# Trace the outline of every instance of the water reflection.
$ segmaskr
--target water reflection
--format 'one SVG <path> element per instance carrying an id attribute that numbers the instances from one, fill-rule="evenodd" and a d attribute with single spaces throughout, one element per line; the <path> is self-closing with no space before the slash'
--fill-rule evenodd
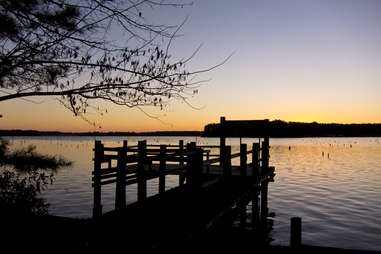
<path id="1" fill-rule="evenodd" d="M 273 231 L 271 235 L 274 244 L 289 245 L 289 221 L 291 217 L 297 216 L 303 218 L 303 243 L 348 248 L 355 248 L 381 250 L 381 219 L 379 215 L 381 208 L 381 138 L 300 138 L 298 139 L 270 139 L 271 153 L 270 164 L 276 167 L 275 183 L 269 185 L 269 213 L 275 213 Z M 44 195 L 51 204 L 50 212 L 59 215 L 77 217 L 91 217 L 92 197 L 91 179 L 92 163 L 92 151 L 94 144 L 95 137 L 17 137 L 9 139 L 15 147 L 26 146 L 30 144 L 36 145 L 38 152 L 55 155 L 59 154 L 73 161 L 73 167 L 61 170 L 57 175 L 55 182 Z M 179 139 L 183 139 L 187 142 L 195 141 L 199 144 L 218 144 L 218 138 L 172 137 L 128 137 L 129 145 L 137 144 L 138 140 L 147 139 L 148 143 L 177 144 Z M 102 200 L 105 211 L 113 209 L 114 195 L 114 185 L 106 185 Z M 111 146 L 120 145 L 124 137 L 102 137 L 102 141 Z M 232 145 L 232 153 L 239 152 L 239 138 L 227 140 L 227 145 Z M 136 186 L 128 186 L 127 195 L 128 202 L 135 201 Z M 177 177 L 167 177 L 168 187 L 177 185 L 178 181 Z M 156 183 L 152 181 L 149 185 L 150 196 L 156 192 Z M 259 140 L 257 139 L 243 138 L 241 142 L 250 144 Z M 239 164 L 239 157 L 232 163 Z"/>

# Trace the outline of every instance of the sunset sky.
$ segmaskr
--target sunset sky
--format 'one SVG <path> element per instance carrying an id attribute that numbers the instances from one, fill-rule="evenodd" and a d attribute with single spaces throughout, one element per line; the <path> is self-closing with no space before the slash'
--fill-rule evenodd
<path id="1" fill-rule="evenodd" d="M 153 18 L 165 24 L 179 24 L 187 17 L 189 18 L 181 30 L 182 37 L 176 39 L 172 46 L 172 54 L 179 58 L 189 56 L 201 44 L 201 49 L 188 66 L 189 70 L 204 69 L 219 63 L 232 54 L 228 62 L 216 69 L 199 76 L 200 80 L 208 80 L 189 101 L 197 110 L 183 103 L 174 101 L 169 108 L 164 111 L 146 107 L 146 112 L 159 117 L 160 121 L 148 117 L 139 110 L 119 107 L 108 104 L 101 104 L 101 108 L 107 108 L 108 113 L 103 115 L 91 114 L 87 117 L 93 120 L 103 128 L 94 128 L 80 118 L 76 117 L 53 98 L 33 98 L 33 103 L 19 99 L 0 103 L 0 129 L 25 129 L 71 131 L 144 131 L 167 130 L 202 130 L 205 124 L 219 121 L 220 116 L 224 116 L 228 119 L 281 119 L 287 121 L 355 123 L 381 122 L 381 1 L 375 0 L 328 0 L 324 1 L 312 0 L 236 0 L 195 0 L 193 6 L 181 8 L 156 10 Z"/>

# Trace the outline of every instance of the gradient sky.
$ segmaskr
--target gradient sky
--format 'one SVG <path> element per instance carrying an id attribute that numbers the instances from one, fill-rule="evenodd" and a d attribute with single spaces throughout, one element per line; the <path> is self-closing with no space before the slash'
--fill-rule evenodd
<path id="1" fill-rule="evenodd" d="M 264 0 L 260 1 L 254 0 L 197 0 L 191 7 L 159 10 L 153 14 L 152 19 L 169 24 L 180 24 L 188 15 L 188 19 L 181 31 L 182 36 L 172 44 L 172 54 L 180 58 L 188 56 L 202 43 L 202 48 L 188 66 L 189 70 L 204 69 L 219 63 L 234 52 L 230 60 L 222 66 L 210 72 L 199 76 L 199 79 L 211 79 L 199 89 L 198 95 L 188 100 L 192 105 L 201 109 L 196 110 L 183 103 L 175 102 L 165 111 L 146 108 L 147 113 L 160 117 L 161 121 L 150 118 L 137 109 L 122 108 L 107 104 L 102 105 L 109 111 L 104 116 L 92 115 L 87 116 L 101 125 L 103 129 L 96 129 L 67 110 L 52 98 L 33 98 L 39 104 L 18 100 L 0 103 L 0 113 L 4 115 L 0 120 L 0 129 L 27 129 L 73 131 L 143 131 L 166 130 L 202 130 L 205 124 L 219 121 L 220 116 L 224 116 L 228 119 L 280 119 L 288 121 L 356 123 L 373 122 L 381 123 L 381 1 L 375 0 L 328 0 L 324 1 L 312 0 Z"/>

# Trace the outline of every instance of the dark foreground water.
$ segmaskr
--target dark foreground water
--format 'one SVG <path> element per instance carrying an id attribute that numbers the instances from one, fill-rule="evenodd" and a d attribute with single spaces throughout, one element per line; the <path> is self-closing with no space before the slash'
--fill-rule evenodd
<path id="1" fill-rule="evenodd" d="M 299 139 L 270 139 L 270 164 L 276 167 L 276 173 L 275 182 L 270 184 L 269 191 L 269 211 L 275 213 L 274 222 L 274 229 L 272 233 L 273 244 L 288 245 L 289 241 L 289 228 L 290 218 L 296 216 L 302 217 L 303 225 L 303 243 L 307 244 L 347 248 L 377 250 L 381 251 L 381 138 L 301 138 Z M 73 217 L 90 217 L 92 209 L 92 197 L 91 178 L 93 149 L 95 137 L 7 137 L 14 148 L 27 146 L 31 144 L 36 145 L 39 152 L 56 155 L 61 155 L 75 163 L 72 167 L 60 170 L 57 174 L 55 181 L 43 195 L 51 205 L 50 210 L 51 214 Z M 148 143 L 177 144 L 179 139 L 187 141 L 195 141 L 199 144 L 218 144 L 218 138 L 182 137 L 103 137 L 100 139 L 108 145 L 121 145 L 123 139 L 127 139 L 130 144 L 135 144 L 139 140 L 146 139 Z M 102 200 L 104 211 L 113 209 L 115 185 L 108 185 L 104 187 Z M 128 186 L 127 197 L 129 203 L 136 201 L 136 186 Z M 233 152 L 237 152 L 239 148 L 239 139 L 228 139 L 227 144 L 232 146 Z M 178 177 L 167 177 L 168 188 L 178 185 Z M 157 193 L 157 182 L 153 181 L 148 186 L 150 195 Z M 243 142 L 250 144 L 258 140 L 245 138 Z M 239 164 L 239 157 L 234 163 Z"/>

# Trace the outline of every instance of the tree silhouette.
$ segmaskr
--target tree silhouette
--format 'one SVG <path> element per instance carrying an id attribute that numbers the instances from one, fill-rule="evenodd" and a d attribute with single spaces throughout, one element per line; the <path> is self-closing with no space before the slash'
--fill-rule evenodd
<path id="1" fill-rule="evenodd" d="M 48 213 L 48 203 L 38 195 L 49 186 L 48 185 L 53 183 L 55 171 L 62 167 L 70 166 L 71 162 L 59 157 L 43 155 L 36 152 L 34 146 L 30 146 L 26 149 L 19 149 L 14 151 L 10 151 L 8 142 L 0 138 L 0 214 L 14 215 L 18 214 L 27 215 L 37 214 L 38 215 L 44 215 Z"/>
<path id="2" fill-rule="evenodd" d="M 197 71 L 188 71 L 186 65 L 193 57 L 197 50 L 190 57 L 179 60 L 172 60 L 169 50 L 172 42 L 181 26 L 160 25 L 149 22 L 149 14 L 161 8 L 180 8 L 191 4 L 177 1 L 118 0 L 3 0 L 0 3 L 0 21 L 2 25 L 0 29 L 0 101 L 37 96 L 56 96 L 62 104 L 76 115 L 83 115 L 89 107 L 96 107 L 96 103 L 99 99 L 129 107 L 152 106 L 165 107 L 171 99 L 185 100 L 196 93 L 200 82 L 194 80 L 196 74 L 210 70 L 220 65 Z"/>

